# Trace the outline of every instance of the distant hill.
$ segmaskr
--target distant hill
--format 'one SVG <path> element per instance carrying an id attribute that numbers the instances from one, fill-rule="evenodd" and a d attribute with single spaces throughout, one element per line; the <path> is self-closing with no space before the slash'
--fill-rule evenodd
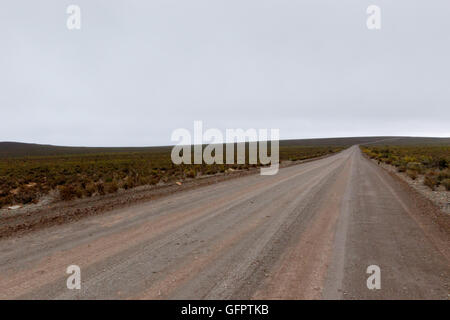
<path id="1" fill-rule="evenodd" d="M 393 137 L 389 139 L 372 142 L 371 144 L 376 145 L 398 145 L 402 146 L 413 145 L 437 145 L 450 146 L 450 138 L 445 138 L 425 137 Z"/>
<path id="2" fill-rule="evenodd" d="M 293 140 L 286 140 L 280 141 L 280 145 L 296 145 L 313 146 L 329 145 L 340 146 L 360 144 L 363 145 L 367 144 L 376 145 L 450 145 L 450 138 L 419 137 L 407 137 L 380 136 L 376 137 L 356 137 L 334 138 L 313 139 Z"/>
<path id="3" fill-rule="evenodd" d="M 75 147 L 59 146 L 38 144 L 34 144 L 14 142 L 0 142 L 0 157 L 12 157 L 35 156 L 54 156 L 61 155 L 84 154 L 108 153 L 127 152 L 160 152 L 169 150 L 171 147 Z"/>
<path id="4" fill-rule="evenodd" d="M 371 143 L 375 141 L 385 140 L 387 139 L 391 139 L 394 137 L 344 137 L 340 138 L 326 138 L 306 139 L 280 140 L 280 146 L 291 146 L 295 145 L 304 146 L 346 146 L 358 144 Z"/>
<path id="5" fill-rule="evenodd" d="M 11 157 L 38 156 L 51 156 L 81 154 L 111 153 L 126 152 L 168 152 L 172 146 L 144 147 L 73 147 L 23 143 L 15 142 L 0 142 L 0 158 Z M 280 140 L 280 146 L 348 146 L 356 144 L 387 145 L 450 145 L 450 138 L 407 137 L 354 137 L 332 138 L 306 139 Z"/>

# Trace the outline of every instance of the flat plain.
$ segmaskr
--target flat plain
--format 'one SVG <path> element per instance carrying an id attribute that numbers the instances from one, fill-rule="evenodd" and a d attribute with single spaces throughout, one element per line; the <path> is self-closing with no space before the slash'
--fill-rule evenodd
<path id="1" fill-rule="evenodd" d="M 386 171 L 362 153 L 358 142 L 352 146 L 317 159 L 282 167 L 276 176 L 263 176 L 249 173 L 192 188 L 181 189 L 156 198 L 119 205 L 81 219 L 9 235 L 0 240 L 0 298 L 51 299 L 213 299 L 448 299 L 450 284 L 450 221 L 448 216 L 394 175 Z M 82 274 L 82 290 L 68 290 L 66 268 L 73 264 L 80 266 Z M 367 286 L 367 268 L 373 265 L 379 266 L 381 273 L 381 289 L 369 290 Z M 387 137 L 383 142 L 402 146 L 402 139 Z M 79 210 L 80 203 L 68 201 L 67 208 Z M 377 145 L 366 140 L 365 149 Z M 104 201 L 112 201 L 107 195 Z"/>

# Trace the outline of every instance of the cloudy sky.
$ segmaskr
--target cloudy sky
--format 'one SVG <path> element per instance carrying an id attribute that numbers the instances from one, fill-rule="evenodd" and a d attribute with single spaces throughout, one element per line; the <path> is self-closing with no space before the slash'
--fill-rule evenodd
<path id="1" fill-rule="evenodd" d="M 279 128 L 281 138 L 295 138 L 385 135 L 450 136 L 450 1 L 400 0 L 175 0 L 42 0 L 38 1 L 2 0 L 0 6 L 0 101 L 1 114 L 0 140 L 71 145 L 104 146 L 169 145 L 172 131 L 182 127 L 192 130 L 194 120 L 203 120 L 205 128 Z M 81 7 L 81 30 L 68 30 L 66 9 L 71 3 Z M 368 30 L 366 8 L 373 3 L 381 8 L 381 30 Z"/>

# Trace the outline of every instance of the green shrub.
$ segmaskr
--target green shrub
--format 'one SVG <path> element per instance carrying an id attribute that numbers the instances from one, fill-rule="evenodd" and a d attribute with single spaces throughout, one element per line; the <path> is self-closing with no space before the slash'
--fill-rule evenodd
<path id="1" fill-rule="evenodd" d="M 191 169 L 186 172 L 186 177 L 190 178 L 194 178 L 196 177 L 196 173 L 195 169 Z"/>
<path id="2" fill-rule="evenodd" d="M 407 163 L 406 167 L 408 170 L 412 170 L 417 172 L 418 173 L 422 173 L 423 169 L 421 163 L 415 162 L 410 162 L 408 163 Z"/>
<path id="3" fill-rule="evenodd" d="M 427 175 L 426 173 L 424 180 L 424 184 L 430 188 L 430 189 L 435 190 L 436 186 L 438 185 L 438 181 L 434 173 L 428 173 Z"/>
<path id="4" fill-rule="evenodd" d="M 7 196 L 0 197 L 0 208 L 4 207 L 5 206 L 13 204 L 13 200 L 14 200 L 12 195 L 5 195 Z"/>
<path id="5" fill-rule="evenodd" d="M 75 187 L 71 185 L 66 185 L 68 186 L 61 186 L 59 189 L 60 194 L 60 198 L 65 201 L 71 200 L 77 197 L 77 191 Z"/>
<path id="6" fill-rule="evenodd" d="M 438 177 L 438 181 L 444 181 L 442 180 L 450 179 L 450 169 L 445 169 L 447 170 L 443 170 L 439 172 Z"/>
<path id="7" fill-rule="evenodd" d="M 417 177 L 417 172 L 413 170 L 407 170 L 406 173 L 412 180 L 415 180 Z"/>
<path id="8" fill-rule="evenodd" d="M 440 170 L 445 169 L 449 167 L 449 161 L 446 159 L 444 158 L 442 158 L 438 160 L 438 166 Z"/>
<path id="9" fill-rule="evenodd" d="M 89 197 L 93 195 L 96 191 L 96 187 L 94 183 L 89 183 L 85 185 L 84 191 L 85 195 Z"/>
<path id="10" fill-rule="evenodd" d="M 114 181 L 112 182 L 106 183 L 105 186 L 105 192 L 108 193 L 113 193 L 117 192 L 119 188 L 116 182 Z"/>
<path id="11" fill-rule="evenodd" d="M 123 184 L 123 188 L 126 189 L 130 189 L 134 187 L 135 187 L 135 183 L 134 179 L 130 176 L 127 176 Z"/>

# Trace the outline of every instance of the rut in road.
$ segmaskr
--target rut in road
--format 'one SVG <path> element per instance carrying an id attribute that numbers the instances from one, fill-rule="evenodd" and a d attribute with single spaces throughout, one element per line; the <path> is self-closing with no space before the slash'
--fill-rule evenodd
<path id="1" fill-rule="evenodd" d="M 435 224 L 427 216 L 427 208 L 417 206 L 412 194 L 387 173 L 362 156 L 359 147 L 355 146 L 330 157 L 282 169 L 274 176 L 247 176 L 176 194 L 65 225 L 51 227 L 21 236 L 0 241 L 0 298 L 91 299 L 234 299 L 245 298 L 270 299 L 435 298 L 447 299 L 449 290 L 449 229 Z M 81 266 L 82 290 L 69 290 L 66 286 L 66 267 L 73 264 Z M 368 265 L 377 265 L 381 267 L 382 286 L 380 290 L 369 290 L 366 285 Z"/>

